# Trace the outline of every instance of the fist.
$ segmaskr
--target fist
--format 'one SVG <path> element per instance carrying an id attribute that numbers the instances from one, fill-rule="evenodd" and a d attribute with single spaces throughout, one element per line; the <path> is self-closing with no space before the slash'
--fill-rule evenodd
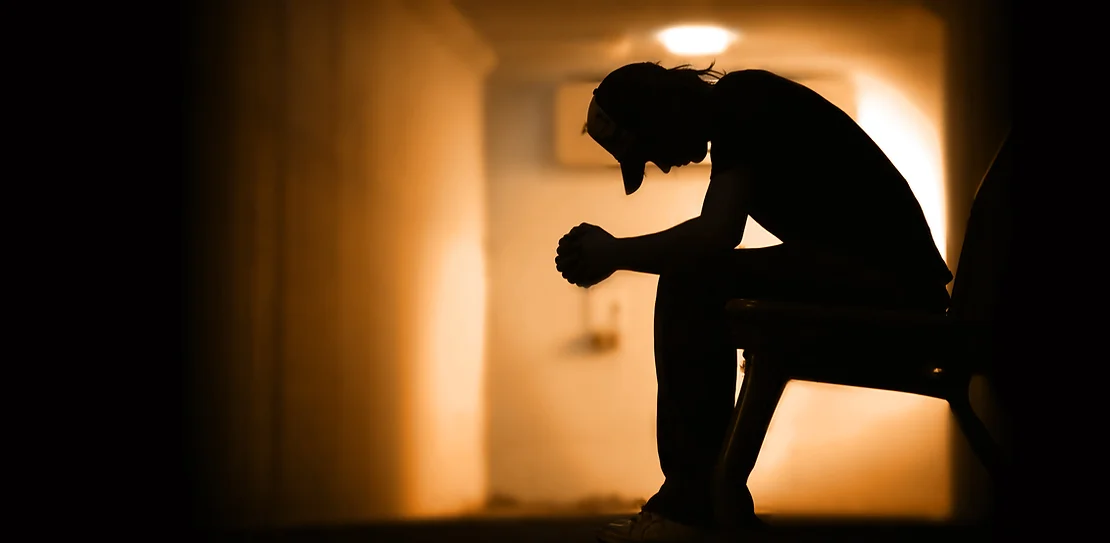
<path id="1" fill-rule="evenodd" d="M 559 240 L 555 261 L 557 270 L 570 283 L 580 287 L 590 287 L 608 278 L 615 270 L 612 260 L 612 249 L 616 239 L 599 226 L 583 223 L 572 229 Z"/>

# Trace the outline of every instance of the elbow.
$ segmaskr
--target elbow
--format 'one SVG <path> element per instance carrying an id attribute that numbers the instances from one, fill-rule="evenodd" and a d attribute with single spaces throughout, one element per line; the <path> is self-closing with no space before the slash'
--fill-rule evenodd
<path id="1" fill-rule="evenodd" d="M 729 251 L 737 248 L 743 240 L 743 230 L 739 232 L 731 232 L 722 236 L 720 243 L 722 250 Z"/>
<path id="2" fill-rule="evenodd" d="M 739 245 L 741 238 L 727 233 L 708 233 L 702 238 L 699 249 L 702 257 L 712 259 L 727 254 Z"/>
<path id="3" fill-rule="evenodd" d="M 726 253 L 736 248 L 740 244 L 740 239 L 729 236 L 723 236 L 714 238 L 707 243 L 706 248 L 708 253 L 715 255 Z"/>
<path id="4" fill-rule="evenodd" d="M 736 223 L 736 219 L 706 221 L 702 216 L 701 233 L 703 251 L 711 253 L 718 253 L 730 251 L 736 248 L 742 240 L 746 224 L 746 214 L 744 214 L 745 222 Z"/>
<path id="5" fill-rule="evenodd" d="M 700 243 L 693 243 L 687 246 L 682 257 L 668 262 L 671 271 L 685 270 L 690 271 L 702 271 L 716 268 L 722 265 L 739 242 L 728 236 L 707 236 L 701 238 Z"/>
<path id="6" fill-rule="evenodd" d="M 727 228 L 717 228 L 707 230 L 704 247 L 710 252 L 715 253 L 725 252 L 733 250 L 741 243 L 743 236 L 743 229 Z"/>

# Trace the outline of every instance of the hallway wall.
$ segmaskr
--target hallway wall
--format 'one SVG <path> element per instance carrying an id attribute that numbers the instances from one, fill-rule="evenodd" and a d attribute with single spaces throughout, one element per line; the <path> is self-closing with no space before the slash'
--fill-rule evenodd
<path id="1" fill-rule="evenodd" d="M 495 59 L 444 2 L 243 0 L 206 4 L 195 46 L 195 90 L 202 106 L 193 114 L 193 151 L 191 283 L 197 310 L 191 317 L 195 350 L 191 386 L 197 503 L 202 521 L 232 526 L 326 523 L 447 514 L 478 506 L 485 498 L 483 363 L 485 265 L 484 248 L 483 80 Z"/>

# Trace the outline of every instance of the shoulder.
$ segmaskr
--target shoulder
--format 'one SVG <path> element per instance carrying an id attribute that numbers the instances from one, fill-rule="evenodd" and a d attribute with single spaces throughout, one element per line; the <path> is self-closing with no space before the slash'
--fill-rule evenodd
<path id="1" fill-rule="evenodd" d="M 763 70 L 743 70 L 728 73 L 715 83 L 713 93 L 713 98 L 715 113 L 726 117 L 737 116 L 750 119 L 755 113 L 767 110 L 771 104 L 781 92 L 781 84 L 784 80 L 779 76 L 771 72 Z"/>
<path id="2" fill-rule="evenodd" d="M 773 72 L 763 69 L 746 69 L 742 70 L 728 72 L 718 80 L 721 82 L 746 80 L 747 81 L 769 81 L 777 79 L 781 79 L 781 77 Z"/>
<path id="3" fill-rule="evenodd" d="M 715 89 L 719 91 L 730 92 L 741 92 L 754 93 L 780 85 L 785 79 L 770 71 L 759 69 L 749 69 L 727 73 L 716 82 Z"/>

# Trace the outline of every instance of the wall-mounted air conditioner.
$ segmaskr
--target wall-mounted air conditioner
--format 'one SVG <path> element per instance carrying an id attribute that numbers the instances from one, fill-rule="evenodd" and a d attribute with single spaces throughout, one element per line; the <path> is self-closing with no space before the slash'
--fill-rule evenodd
<path id="1" fill-rule="evenodd" d="M 597 86 L 599 82 L 569 82 L 559 86 L 556 92 L 554 108 L 554 120 L 556 157 L 561 164 L 568 166 L 617 166 L 616 161 L 602 148 L 587 135 L 582 132 L 589 103 L 592 97 L 592 92 Z M 856 93 L 854 83 L 848 77 L 822 76 L 820 77 L 790 77 L 794 80 L 812 89 L 854 118 L 856 118 Z M 708 156 L 703 163 L 689 167 L 708 166 L 710 161 Z"/>

